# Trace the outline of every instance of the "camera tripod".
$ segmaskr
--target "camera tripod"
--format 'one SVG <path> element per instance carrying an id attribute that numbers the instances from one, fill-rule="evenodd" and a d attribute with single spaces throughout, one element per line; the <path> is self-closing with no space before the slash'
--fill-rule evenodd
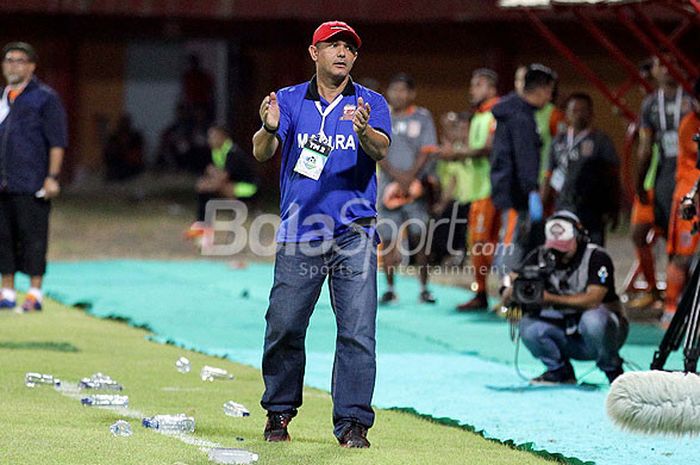
<path id="1" fill-rule="evenodd" d="M 684 371 L 690 373 L 697 373 L 697 364 L 700 357 L 700 264 L 696 263 L 690 279 L 686 286 L 676 312 L 660 344 L 659 349 L 655 352 L 651 366 L 651 370 L 663 370 L 670 352 L 678 349 L 685 338 L 683 353 L 684 357 Z M 683 218 L 687 220 L 696 219 L 692 232 L 697 235 L 698 229 L 697 216 L 698 210 L 696 202 L 700 188 L 700 179 L 698 179 L 693 188 L 682 200 L 680 209 Z M 693 140 L 700 145 L 700 134 L 695 134 Z M 700 160 L 700 146 L 698 152 L 698 160 Z"/>
<path id="2" fill-rule="evenodd" d="M 698 360 L 700 354 L 700 265 L 696 265 L 691 278 L 687 285 L 677 309 L 658 349 L 655 353 L 651 365 L 651 370 L 663 370 L 670 352 L 678 350 L 684 338 L 685 340 L 683 351 L 684 357 L 684 372 L 696 373 Z"/>

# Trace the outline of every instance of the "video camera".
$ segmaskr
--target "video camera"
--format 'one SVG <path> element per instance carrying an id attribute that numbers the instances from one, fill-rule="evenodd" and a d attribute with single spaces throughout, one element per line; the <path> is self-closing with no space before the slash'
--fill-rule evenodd
<path id="1" fill-rule="evenodd" d="M 700 230 L 700 227 L 696 218 L 699 210 L 698 205 L 699 198 L 698 197 L 698 193 L 700 189 L 700 179 L 698 179 L 693 187 L 683 198 L 680 205 L 680 211 L 681 217 L 685 220 L 694 220 L 692 232 L 694 234 Z M 692 140 L 698 144 L 698 163 L 700 163 L 700 133 L 695 133 Z"/>
<path id="2" fill-rule="evenodd" d="M 518 276 L 513 282 L 512 286 L 511 305 L 519 307 L 524 312 L 531 313 L 541 310 L 544 292 L 546 288 L 546 284 L 549 277 L 554 270 L 556 263 L 556 255 L 550 250 L 544 250 L 538 258 L 537 264 L 522 266 L 518 271 Z"/>

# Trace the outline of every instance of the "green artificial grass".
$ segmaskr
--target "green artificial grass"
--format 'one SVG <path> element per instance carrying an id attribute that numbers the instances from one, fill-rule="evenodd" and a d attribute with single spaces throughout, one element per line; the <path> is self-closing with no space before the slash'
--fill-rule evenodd
<path id="1" fill-rule="evenodd" d="M 6 312 L 0 314 L 0 464 L 89 464 L 190 465 L 211 463 L 199 448 L 143 428 L 138 419 L 124 417 L 114 411 L 82 406 L 78 400 L 65 396 L 48 386 L 24 387 L 25 372 L 49 373 L 65 381 L 75 382 L 96 372 L 108 374 L 125 386 L 124 394 L 129 395 L 130 408 L 148 416 L 163 413 L 186 413 L 196 417 L 195 439 L 214 441 L 226 447 L 240 447 L 259 454 L 259 464 L 351 464 L 374 465 L 417 464 L 523 465 L 553 463 L 533 454 L 513 449 L 459 428 L 443 425 L 405 412 L 378 410 L 375 426 L 368 435 L 373 446 L 368 450 L 347 450 L 339 448 L 332 434 L 330 395 L 317 390 L 306 389 L 304 405 L 290 427 L 292 443 L 268 444 L 261 440 L 266 416 L 258 403 L 263 390 L 261 375 L 258 370 L 220 359 L 148 341 L 146 330 L 129 327 L 119 322 L 100 320 L 49 301 L 44 312 L 24 315 Z M 204 364 L 224 368 L 236 376 L 234 381 L 202 382 L 197 375 Z M 251 417 L 231 418 L 223 414 L 223 403 L 229 400 L 242 403 L 250 409 Z M 118 419 L 128 420 L 134 432 L 131 437 L 112 437 L 108 427 Z M 174 368 L 179 356 L 187 356 L 192 361 L 193 371 L 183 375 Z"/>

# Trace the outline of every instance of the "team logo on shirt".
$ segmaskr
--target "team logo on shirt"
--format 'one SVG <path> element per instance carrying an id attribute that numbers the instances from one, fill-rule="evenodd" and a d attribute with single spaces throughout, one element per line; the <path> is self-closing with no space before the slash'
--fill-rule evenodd
<path id="1" fill-rule="evenodd" d="M 349 121 L 353 120 L 356 109 L 356 106 L 353 104 L 346 104 L 343 109 L 343 114 L 340 119 L 341 120 Z"/>
<path id="2" fill-rule="evenodd" d="M 600 282 L 604 285 L 609 275 L 606 266 L 601 266 L 601 268 L 599 269 L 597 274 L 600 279 Z"/>
<path id="3" fill-rule="evenodd" d="M 592 155 L 594 150 L 594 142 L 591 140 L 585 140 L 581 142 L 580 151 L 582 156 L 584 157 L 588 157 Z"/>
<path id="4" fill-rule="evenodd" d="M 410 121 L 408 124 L 407 133 L 408 137 L 412 138 L 416 138 L 420 136 L 422 126 L 420 121 Z"/>

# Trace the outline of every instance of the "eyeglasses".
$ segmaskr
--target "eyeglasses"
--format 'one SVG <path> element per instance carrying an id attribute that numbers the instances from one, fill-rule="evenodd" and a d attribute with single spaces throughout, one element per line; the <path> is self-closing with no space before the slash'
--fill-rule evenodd
<path id="1" fill-rule="evenodd" d="M 29 62 L 30 61 L 25 58 L 4 58 L 2 63 L 13 64 L 21 64 L 23 65 L 29 63 Z"/>

